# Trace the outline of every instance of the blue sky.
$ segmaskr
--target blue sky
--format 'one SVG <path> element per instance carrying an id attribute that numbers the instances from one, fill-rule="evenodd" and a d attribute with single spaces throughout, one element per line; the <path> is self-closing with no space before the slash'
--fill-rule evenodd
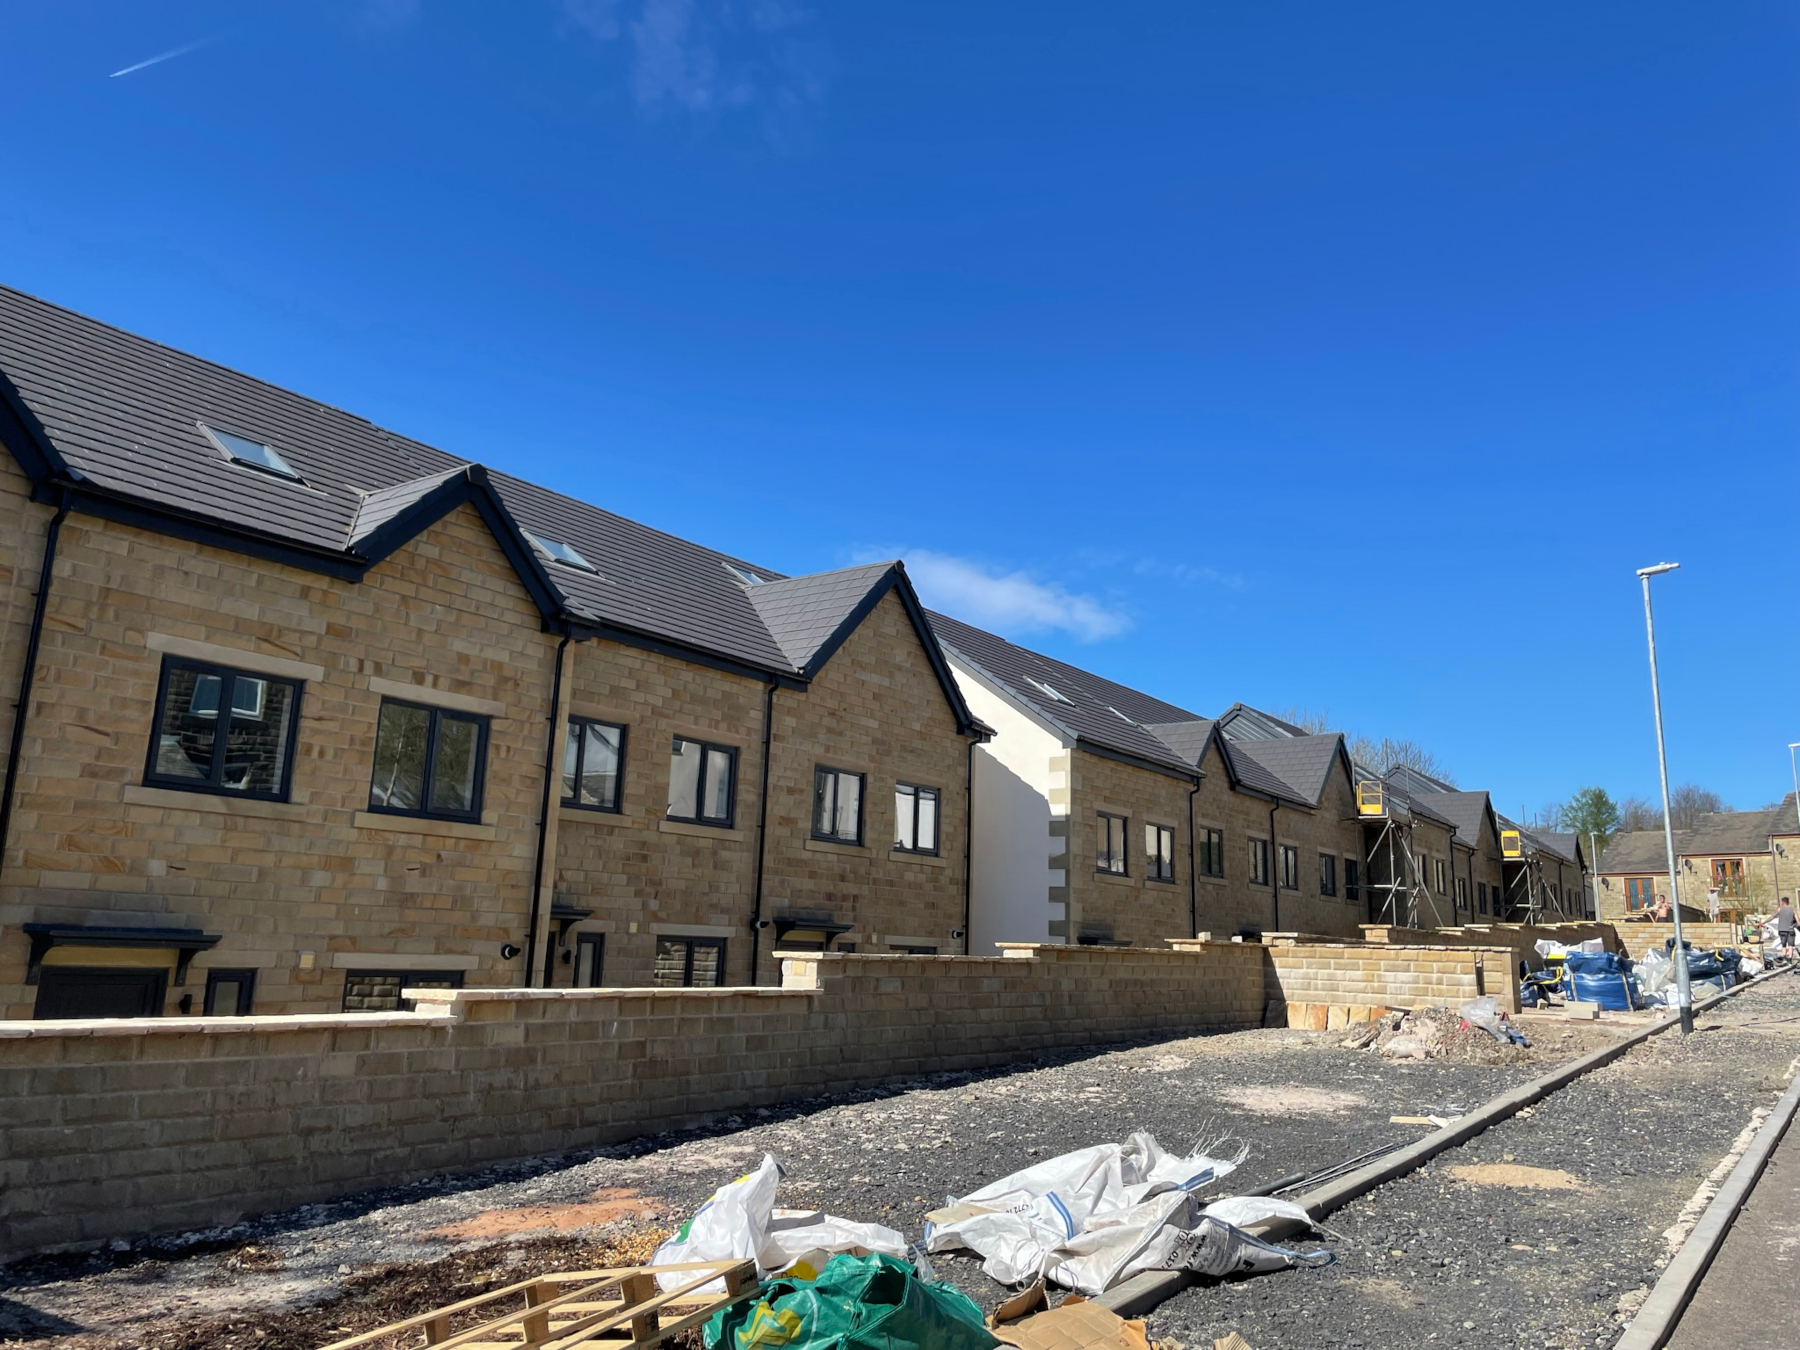
<path id="1" fill-rule="evenodd" d="M 288 3 L 65 0 L 4 10 L 8 175 L 0 196 L 0 277 L 21 288 L 298 389 L 449 449 L 790 573 L 903 554 L 926 601 L 1209 715 L 1236 701 L 1326 710 L 1349 731 L 1417 739 L 1512 812 L 1592 783 L 1652 796 L 1655 776 L 1637 566 L 1671 557 L 1684 569 L 1656 583 L 1672 773 L 1755 807 L 1788 789 L 1787 741 L 1800 740 L 1800 493 L 1796 493 L 1800 10 L 1778 3 L 1426 3 L 828 4 L 821 0 L 292 0 Z"/>

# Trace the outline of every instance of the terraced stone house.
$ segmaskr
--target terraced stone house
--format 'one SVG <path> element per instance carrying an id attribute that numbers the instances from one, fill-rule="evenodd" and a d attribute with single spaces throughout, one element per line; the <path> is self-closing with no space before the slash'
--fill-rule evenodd
<path id="1" fill-rule="evenodd" d="M 483 467 L 248 376 L 0 287 L 0 797 L 0 1017 L 389 1009 L 403 986 L 747 983 L 776 978 L 776 947 L 965 951 L 970 903 L 968 783 L 983 728 L 970 711 L 898 562 L 788 578 Z"/>

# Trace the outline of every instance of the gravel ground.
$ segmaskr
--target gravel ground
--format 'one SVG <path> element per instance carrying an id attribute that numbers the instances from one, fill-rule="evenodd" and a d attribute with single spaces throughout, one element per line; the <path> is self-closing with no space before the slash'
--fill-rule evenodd
<path id="1" fill-rule="evenodd" d="M 1529 1347 L 1538 1350 L 1611 1345 L 1671 1254 L 1664 1233 L 1758 1107 L 1773 1105 L 1800 1050 L 1800 982 L 1788 977 L 1739 996 L 1704 1018 L 1692 1039 L 1668 1032 L 1432 1161 L 1428 1167 L 1380 1188 L 1330 1217 L 1338 1264 L 1186 1291 L 1151 1318 L 1156 1334 L 1202 1347 L 1236 1329 L 1257 1350 L 1337 1346 Z"/>
<path id="2" fill-rule="evenodd" d="M 164 1238 L 82 1257 L 45 1258 L 0 1270 L 0 1341 L 81 1350 L 178 1343 L 166 1331 L 248 1312 L 275 1319 L 343 1297 L 384 1267 L 435 1262 L 503 1244 L 543 1243 L 546 1233 L 601 1241 L 679 1221 L 718 1186 L 772 1151 L 787 1170 L 779 1202 L 888 1224 L 916 1237 L 924 1210 L 1034 1160 L 1145 1128 L 1171 1148 L 1233 1135 L 1250 1144 L 1250 1156 L 1221 1194 L 1330 1164 L 1427 1129 L 1389 1123 L 1390 1115 L 1455 1114 L 1619 1034 L 1615 1026 L 1531 1023 L 1534 1051 L 1521 1063 L 1396 1063 L 1338 1046 L 1341 1035 L 1257 1030 L 1042 1060 L 990 1075 L 943 1075 L 727 1119 L 711 1130 L 665 1134 L 582 1157 L 547 1160 L 304 1208 L 229 1229 Z M 1735 999 L 1688 1048 L 1667 1035 L 1450 1155 L 1336 1215 L 1338 1266 L 1189 1291 L 1151 1316 L 1153 1333 L 1195 1347 L 1238 1328 L 1253 1346 L 1458 1344 L 1595 1345 L 1622 1293 L 1653 1277 L 1663 1230 L 1794 1056 L 1800 1024 L 1737 1025 L 1800 1014 L 1800 988 L 1785 980 Z M 1587 1190 L 1535 1191 L 1460 1182 L 1446 1171 L 1451 1164 L 1511 1161 L 1570 1170 Z M 990 1307 L 1005 1294 L 967 1258 L 935 1257 L 938 1271 Z M 195 1344 L 267 1344 L 220 1334 Z M 1446 1317 L 1443 1293 L 1454 1291 L 1461 1318 Z"/>

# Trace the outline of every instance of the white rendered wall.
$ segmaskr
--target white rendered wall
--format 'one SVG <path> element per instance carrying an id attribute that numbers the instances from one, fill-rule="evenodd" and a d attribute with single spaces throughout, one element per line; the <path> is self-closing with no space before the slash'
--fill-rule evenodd
<path id="1" fill-rule="evenodd" d="M 952 661 L 952 669 L 971 711 L 997 732 L 993 739 L 976 750 L 974 770 L 974 816 L 970 953 L 992 956 L 994 942 L 1050 942 L 1050 887 L 1064 885 L 1064 871 L 1050 868 L 1051 760 L 1063 751 L 1063 741 Z"/>

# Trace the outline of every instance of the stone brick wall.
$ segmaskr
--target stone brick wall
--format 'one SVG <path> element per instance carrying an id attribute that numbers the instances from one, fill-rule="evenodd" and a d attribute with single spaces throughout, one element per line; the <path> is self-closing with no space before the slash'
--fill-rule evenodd
<path id="1" fill-rule="evenodd" d="M 193 927 L 225 936 L 196 962 L 186 990 L 170 985 L 169 1002 L 201 990 L 209 966 L 256 968 L 259 1012 L 337 1006 L 345 969 L 395 958 L 395 966 L 428 958 L 464 968 L 471 983 L 510 984 L 522 977 L 522 961 L 502 961 L 502 942 L 522 943 L 527 927 L 554 643 L 475 509 L 462 507 L 351 584 L 87 517 L 70 516 L 58 555 L 0 900 L 0 1012 L 29 1017 L 34 991 L 24 984 L 26 944 L 16 925 L 24 921 Z M 199 655 L 304 681 L 291 801 L 268 802 L 144 787 L 143 776 L 163 655 Z M 468 702 L 492 716 L 482 821 L 478 825 L 368 816 L 376 717 L 383 691 L 400 688 L 422 704 Z"/>
<path id="2" fill-rule="evenodd" d="M 1371 942 L 1404 946 L 1430 945 L 1495 947 L 1503 946 L 1511 950 L 1512 958 L 1509 968 L 1516 976 L 1522 961 L 1532 970 L 1540 969 L 1544 963 L 1535 950 L 1538 940 L 1556 941 L 1568 946 L 1598 937 L 1609 951 L 1623 951 L 1624 947 L 1612 924 L 1601 922 L 1570 922 L 1540 925 L 1508 924 L 1479 924 L 1424 930 L 1378 925 L 1364 925 L 1364 935 Z"/>
<path id="3" fill-rule="evenodd" d="M 658 935 L 724 938 L 727 983 L 750 983 L 750 918 L 760 787 L 765 684 L 659 654 L 601 641 L 574 645 L 567 693 L 568 713 L 625 726 L 626 736 L 618 813 L 562 806 L 558 813 L 555 898 L 593 913 L 574 928 L 552 964 L 553 980 L 565 988 L 576 977 L 573 963 L 559 959 L 573 952 L 578 933 L 604 936 L 603 983 L 614 986 L 650 985 Z M 734 815 L 729 829 L 668 821 L 670 754 L 675 735 L 729 746 L 737 752 Z M 782 690 L 776 699 L 802 697 Z"/>
<path id="4" fill-rule="evenodd" d="M 1355 821 L 1354 791 L 1342 766 L 1333 770 L 1320 806 L 1312 812 L 1284 804 L 1274 814 L 1272 839 L 1269 801 L 1232 790 L 1226 767 L 1215 745 L 1201 764 L 1206 777 L 1196 801 L 1196 825 L 1224 830 L 1224 877 L 1200 879 L 1199 930 L 1222 934 L 1244 931 L 1296 930 L 1353 937 L 1367 914 L 1366 899 L 1350 899 L 1345 884 L 1345 861 L 1363 859 L 1362 829 Z M 1298 888 L 1279 891 L 1279 914 L 1274 886 L 1279 879 L 1278 847 L 1284 843 L 1298 850 Z M 1252 884 L 1250 840 L 1270 841 L 1270 881 Z M 1320 853 L 1329 853 L 1336 861 L 1336 896 L 1322 895 Z"/>
<path id="5" fill-rule="evenodd" d="M 1635 960 L 1652 950 L 1663 951 L 1674 932 L 1673 924 L 1622 922 L 1616 924 L 1615 929 L 1622 949 Z M 1744 950 L 1737 927 L 1730 923 L 1683 922 L 1683 937 L 1692 947 L 1704 949 L 1731 946 Z"/>
<path id="6" fill-rule="evenodd" d="M 838 941 L 856 944 L 858 951 L 906 946 L 935 948 L 939 955 L 962 954 L 967 939 L 951 936 L 964 927 L 969 741 L 958 732 L 952 711 L 898 594 L 890 592 L 828 662 L 804 693 L 776 695 L 763 916 L 816 916 L 852 926 Z M 863 843 L 859 848 L 811 838 L 814 773 L 817 764 L 864 774 Z M 936 857 L 896 851 L 896 783 L 935 788 L 939 794 L 939 849 Z M 764 977 L 775 975 L 764 942 Z"/>
<path id="7" fill-rule="evenodd" d="M 805 690 L 779 689 L 774 700 L 763 917 L 803 916 L 850 926 L 837 941 L 862 948 L 933 945 L 947 955 L 963 948 L 952 932 L 963 927 L 968 741 L 962 734 L 897 593 L 888 594 Z M 573 946 L 584 932 L 604 935 L 604 982 L 612 986 L 650 985 L 658 938 L 724 938 L 727 983 L 751 983 L 752 921 L 766 684 L 668 657 L 603 642 L 576 647 L 568 712 L 626 726 L 626 753 L 617 814 L 564 806 L 559 813 L 555 898 L 592 914 L 573 925 L 553 965 L 556 986 L 573 982 Z M 676 735 L 727 745 L 737 752 L 733 820 L 729 829 L 667 820 L 671 743 Z M 856 846 L 811 839 L 814 767 L 820 764 L 865 775 L 864 843 Z M 895 852 L 895 782 L 935 788 L 940 792 L 939 852 L 931 857 Z M 773 929 L 761 932 L 755 982 L 769 983 L 778 976 Z"/>
<path id="8" fill-rule="evenodd" d="M 1277 940 L 1265 948 L 1271 968 L 1271 1002 L 1285 1007 L 1286 1025 L 1322 1030 L 1365 1019 L 1385 1009 L 1404 1009 L 1437 1004 L 1456 1005 L 1482 995 L 1494 995 L 1502 1008 L 1517 1012 L 1517 983 L 1511 976 L 1512 949 L 1466 945 L 1384 948 L 1363 944 L 1325 944 Z"/>
<path id="9" fill-rule="evenodd" d="M 1096 755 L 1077 747 L 1067 755 L 1071 763 L 1066 858 L 1060 864 L 1053 854 L 1050 866 L 1067 866 L 1071 942 L 1090 936 L 1140 946 L 1157 944 L 1171 934 L 1191 934 L 1192 912 L 1189 887 L 1188 810 L 1191 782 Z M 1126 818 L 1127 874 L 1120 876 L 1097 871 L 1100 844 L 1099 816 L 1101 812 Z M 1168 825 L 1175 833 L 1174 881 L 1153 881 L 1146 876 L 1145 825 Z"/>
<path id="10" fill-rule="evenodd" d="M 992 958 L 828 955 L 788 961 L 782 989 L 420 991 L 415 1014 L 0 1023 L 0 1257 L 155 1230 L 231 1222 L 240 1216 L 493 1161 L 595 1146 L 800 1096 L 934 1070 L 984 1068 L 1043 1051 L 1257 1024 L 1263 1015 L 1263 949 L 1229 942 L 1175 951 L 1025 946 Z"/>

